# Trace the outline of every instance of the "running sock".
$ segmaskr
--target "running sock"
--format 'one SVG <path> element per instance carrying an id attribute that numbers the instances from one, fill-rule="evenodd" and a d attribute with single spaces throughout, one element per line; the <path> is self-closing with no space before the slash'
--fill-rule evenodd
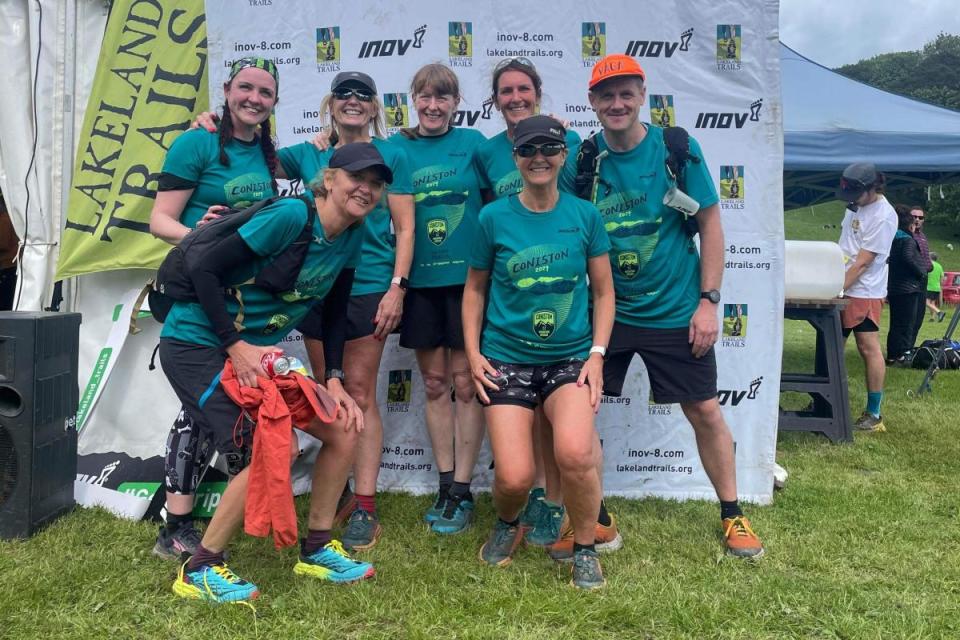
<path id="1" fill-rule="evenodd" d="M 190 558 L 187 569 L 191 571 L 196 570 L 205 565 L 212 566 L 224 563 L 223 551 L 214 552 L 207 549 L 201 544 L 199 544 L 195 553 Z"/>
<path id="2" fill-rule="evenodd" d="M 880 410 L 883 393 L 883 391 L 869 391 L 867 395 L 867 406 L 866 410 L 875 417 L 880 418 Z"/>
<path id="3" fill-rule="evenodd" d="M 743 515 L 742 511 L 737 500 L 729 501 L 722 501 L 721 499 L 720 503 L 721 519 L 723 520 L 736 517 Z"/>
<path id="4" fill-rule="evenodd" d="M 309 529 L 307 537 L 301 540 L 301 555 L 306 556 L 310 555 L 324 546 L 332 540 L 332 535 L 330 530 L 321 530 Z"/>
<path id="5" fill-rule="evenodd" d="M 167 514 L 165 527 L 168 533 L 172 533 L 184 526 L 192 524 L 193 520 L 192 513 L 182 514 L 173 514 L 168 511 Z"/>
<path id="6" fill-rule="evenodd" d="M 595 544 L 584 545 L 574 542 L 573 550 L 574 554 L 580 551 L 586 550 L 596 552 Z"/>
<path id="7" fill-rule="evenodd" d="M 597 522 L 602 526 L 606 527 L 610 526 L 612 521 L 610 516 L 607 510 L 604 500 L 601 500 L 600 510 L 597 518 Z"/>
<path id="8" fill-rule="evenodd" d="M 515 527 L 519 526 L 519 516 L 517 517 L 512 521 L 507 521 L 504 519 L 498 516 L 498 520 L 502 523 L 506 525 L 511 527 Z"/>
<path id="9" fill-rule="evenodd" d="M 454 481 L 454 470 L 442 471 L 438 473 L 439 479 L 439 492 L 442 496 L 448 493 Z"/>
<path id="10" fill-rule="evenodd" d="M 373 495 L 366 496 L 366 495 L 355 494 L 357 508 L 366 512 L 372 515 L 376 514 L 375 496 Z"/>
<path id="11" fill-rule="evenodd" d="M 470 491 L 471 483 L 469 482 L 456 482 L 455 480 L 449 490 L 450 497 L 460 501 L 466 500 L 473 501 L 473 497 Z"/>

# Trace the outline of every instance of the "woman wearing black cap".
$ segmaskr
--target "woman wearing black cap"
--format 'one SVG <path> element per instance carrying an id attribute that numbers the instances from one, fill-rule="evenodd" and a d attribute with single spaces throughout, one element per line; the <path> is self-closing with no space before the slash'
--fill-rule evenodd
<path id="1" fill-rule="evenodd" d="M 218 602 L 244 601 L 258 597 L 258 587 L 232 573 L 224 563 L 224 548 L 243 523 L 248 474 L 249 448 L 256 425 L 242 418 L 242 409 L 228 396 L 219 380 L 227 354 L 241 386 L 258 387 L 258 377 L 266 377 L 260 359 L 302 320 L 316 303 L 324 302 L 323 321 L 326 360 L 335 369 L 342 366 L 347 304 L 356 265 L 360 259 L 363 229 L 358 223 L 372 211 L 393 175 L 378 151 L 368 142 L 340 147 L 331 157 L 328 167 L 312 186 L 315 198 L 284 198 L 268 206 L 204 255 L 191 275 L 200 303 L 175 302 L 163 327 L 159 352 L 165 375 L 203 434 L 226 459 L 233 476 L 195 553 L 182 567 L 172 589 L 180 597 Z M 331 535 L 337 500 L 355 455 L 363 418 L 336 377 L 326 381 L 327 390 L 339 405 L 337 419 L 327 426 L 314 422 L 308 431 L 325 443 L 314 464 L 307 539 L 303 540 L 295 573 L 341 583 L 373 577 L 371 564 L 352 560 Z M 255 276 L 289 248 L 313 215 L 313 238 L 292 290 L 276 296 L 252 283 Z M 243 323 L 239 331 L 234 322 L 241 308 L 237 300 L 243 300 Z M 222 295 L 225 287 L 238 290 L 237 297 Z"/>
<path id="2" fill-rule="evenodd" d="M 281 172 L 271 136 L 269 117 L 278 100 L 278 74 L 276 66 L 268 60 L 260 58 L 242 58 L 232 65 L 224 90 L 225 99 L 221 123 L 208 131 L 194 130 L 185 132 L 174 141 L 165 159 L 150 220 L 151 233 L 175 245 L 190 230 L 228 208 L 243 208 L 259 200 L 276 194 L 276 179 Z M 205 466 L 208 444 L 199 441 L 189 413 L 181 411 L 167 438 L 165 459 L 166 525 L 161 528 L 153 549 L 153 554 L 167 558 L 179 558 L 181 552 L 193 553 L 201 537 L 192 521 L 193 497 L 201 470 Z"/>
<path id="3" fill-rule="evenodd" d="M 347 313 L 347 339 L 343 370 L 329 367 L 324 361 L 318 310 L 308 316 L 299 328 L 303 334 L 312 369 L 317 376 L 340 377 L 346 389 L 363 411 L 365 425 L 354 470 L 355 500 L 343 500 L 343 511 L 337 515 L 348 519 L 342 542 L 348 549 L 365 550 L 375 546 L 382 532 L 375 504 L 375 496 L 383 442 L 382 422 L 376 399 L 377 376 L 386 338 L 400 323 L 413 251 L 413 199 L 409 164 L 405 154 L 398 146 L 385 141 L 384 112 L 374 80 L 364 72 L 346 71 L 335 75 L 330 91 L 320 103 L 321 123 L 331 147 L 321 150 L 309 141 L 279 149 L 280 177 L 301 180 L 306 185 L 326 167 L 334 151 L 352 142 L 371 142 L 381 153 L 395 176 L 385 199 L 379 202 L 365 221 L 362 255 L 355 277 Z M 205 126 L 211 123 L 198 119 Z"/>
<path id="4" fill-rule="evenodd" d="M 533 430 L 534 408 L 541 404 L 556 433 L 552 443 L 574 532 L 573 585 L 590 590 L 605 584 L 595 546 L 595 526 L 602 496 L 594 452 L 594 415 L 601 399 L 603 359 L 614 317 L 614 294 L 608 254 L 610 246 L 599 212 L 592 204 L 558 191 L 557 180 L 567 154 L 564 127 L 549 116 L 534 116 L 519 122 L 514 131 L 514 157 L 524 183 L 521 192 L 487 205 L 481 212 L 463 299 L 464 340 L 475 389 L 483 404 L 496 466 L 493 494 L 498 518 L 479 555 L 485 564 L 507 566 L 522 537 L 518 519 L 534 479 Z M 593 322 L 588 319 L 588 297 L 592 292 Z"/>

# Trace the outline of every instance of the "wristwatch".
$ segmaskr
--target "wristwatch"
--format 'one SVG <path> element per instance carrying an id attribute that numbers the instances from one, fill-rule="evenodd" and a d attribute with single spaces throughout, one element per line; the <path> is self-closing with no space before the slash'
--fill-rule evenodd
<path id="1" fill-rule="evenodd" d="M 601 345 L 593 345 L 589 352 L 590 354 L 597 353 L 602 357 L 605 357 L 607 350 L 607 348 Z"/>
<path id="2" fill-rule="evenodd" d="M 707 291 L 701 292 L 700 298 L 709 300 L 712 304 L 718 304 L 721 299 L 721 295 L 718 289 L 712 289 Z"/>
<path id="3" fill-rule="evenodd" d="M 340 369 L 326 369 L 325 374 L 325 380 L 329 380 L 335 378 L 342 382 L 344 378 L 344 372 Z"/>
<path id="4" fill-rule="evenodd" d="M 409 282 L 407 278 L 400 276 L 396 276 L 391 279 L 391 285 L 396 285 L 401 289 L 405 291 L 409 288 Z"/>

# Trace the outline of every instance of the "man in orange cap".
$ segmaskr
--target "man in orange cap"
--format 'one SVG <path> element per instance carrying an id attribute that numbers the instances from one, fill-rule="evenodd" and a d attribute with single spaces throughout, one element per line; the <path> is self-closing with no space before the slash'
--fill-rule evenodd
<path id="1" fill-rule="evenodd" d="M 722 527 L 729 555 L 753 558 L 763 555 L 764 548 L 739 507 L 733 439 L 722 414 L 717 395 L 717 370 L 713 346 L 718 336 L 718 308 L 724 263 L 724 245 L 718 194 L 697 141 L 689 138 L 689 153 L 701 161 L 686 163 L 682 177 L 683 191 L 692 198 L 700 235 L 700 254 L 684 226 L 684 215 L 664 204 L 664 195 L 678 183 L 666 170 L 668 152 L 662 127 L 640 121 L 639 115 L 646 98 L 645 72 L 631 56 L 611 53 L 594 65 L 587 95 L 603 129 L 594 139 L 598 153 L 586 176 L 583 162 L 571 155 L 564 168 L 559 187 L 592 200 L 602 214 L 612 246 L 610 255 L 616 294 L 616 317 L 604 366 L 604 394 L 619 397 L 633 354 L 639 354 L 647 367 L 653 399 L 659 404 L 678 403 L 694 430 L 701 462 L 720 499 Z"/>

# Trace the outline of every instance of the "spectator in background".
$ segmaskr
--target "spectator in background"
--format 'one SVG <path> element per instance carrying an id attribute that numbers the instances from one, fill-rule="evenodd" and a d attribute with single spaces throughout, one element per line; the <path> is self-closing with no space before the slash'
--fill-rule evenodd
<path id="1" fill-rule="evenodd" d="M 843 285 L 844 297 L 851 301 L 842 311 L 841 317 L 844 336 L 854 333 L 858 350 L 865 363 L 867 395 L 867 407 L 855 423 L 855 429 L 866 431 L 886 431 L 880 412 L 885 374 L 885 364 L 878 333 L 883 300 L 887 293 L 888 257 L 897 226 L 897 214 L 883 195 L 885 180 L 872 163 L 853 163 L 844 170 L 837 196 L 848 204 L 841 227 L 840 246 L 843 253 L 846 272 Z"/>
<path id="2" fill-rule="evenodd" d="M 2 193 L 0 193 L 0 311 L 8 311 L 12 309 L 15 296 L 17 277 L 16 261 L 19 249 L 19 239 L 12 224 Z"/>
<path id="3" fill-rule="evenodd" d="M 930 252 L 932 268 L 928 275 L 925 307 L 931 312 L 930 321 L 935 319 L 939 322 L 943 321 L 945 317 L 945 313 L 939 308 L 942 303 L 942 281 L 944 272 L 944 268 L 938 261 L 938 255 L 934 252 Z"/>
<path id="4" fill-rule="evenodd" d="M 927 278 L 924 259 L 915 236 L 916 222 L 911 210 L 903 205 L 897 205 L 898 229 L 894 237 L 890 250 L 887 300 L 890 308 L 890 328 L 887 338 L 887 356 L 886 365 L 891 366 L 910 366 L 906 353 L 913 347 L 916 334 L 917 315 L 915 310 L 923 303 Z"/>
<path id="5" fill-rule="evenodd" d="M 914 228 L 913 235 L 917 242 L 923 262 L 925 273 L 929 273 L 932 269 L 932 262 L 927 239 L 922 230 L 925 222 L 925 211 L 918 205 L 914 205 L 910 207 L 910 213 L 914 222 Z M 923 294 L 917 302 L 916 317 L 914 324 L 914 330 L 911 339 L 911 346 L 916 344 L 918 334 L 924 318 L 926 307 L 926 296 Z"/>

